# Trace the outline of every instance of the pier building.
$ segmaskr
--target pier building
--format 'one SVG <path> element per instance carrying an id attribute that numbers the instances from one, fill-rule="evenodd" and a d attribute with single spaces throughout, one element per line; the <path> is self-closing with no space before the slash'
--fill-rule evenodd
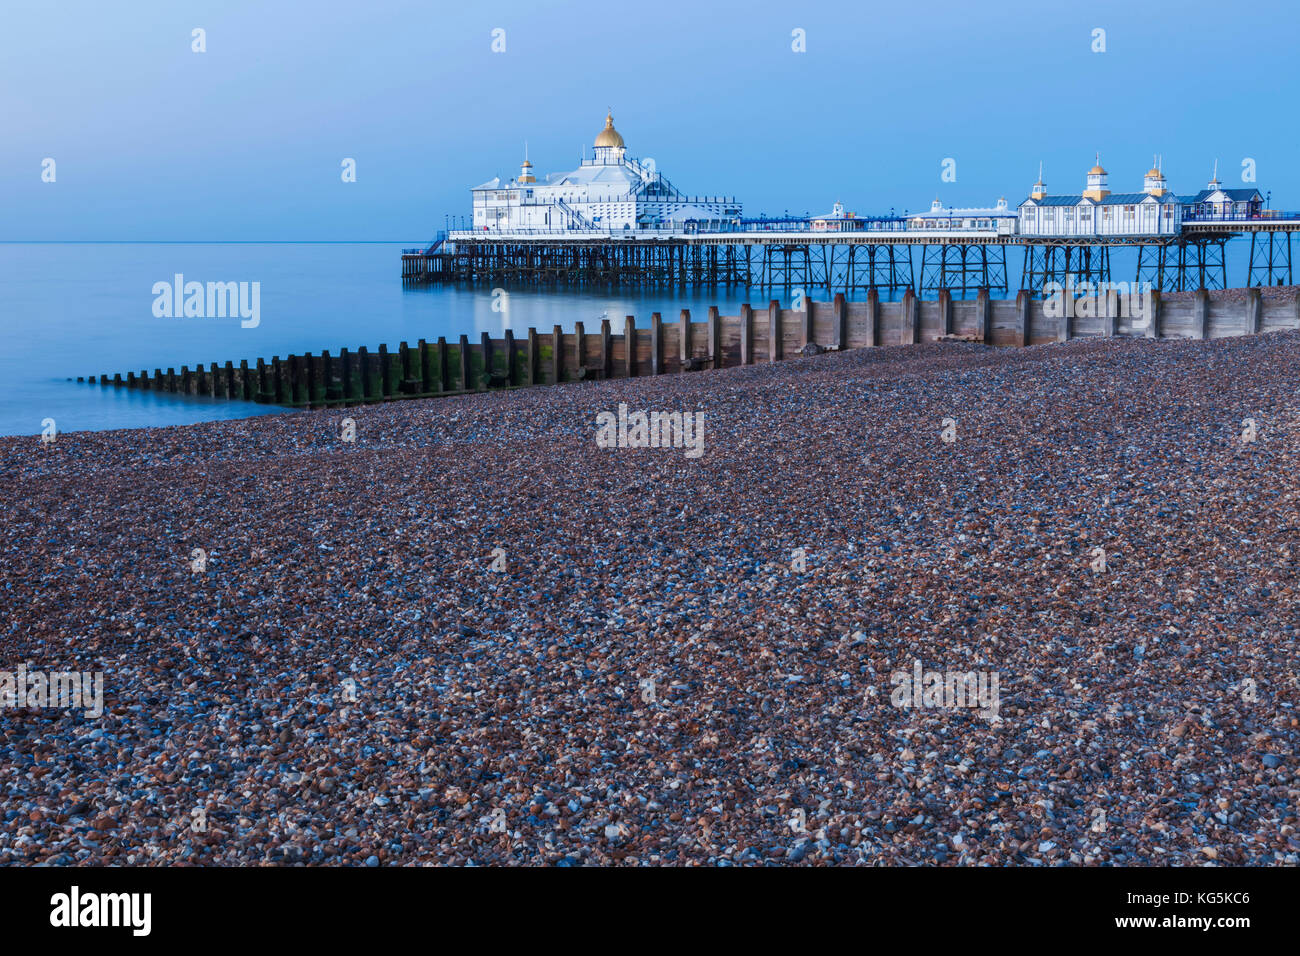
<path id="1" fill-rule="evenodd" d="M 993 207 L 944 207 L 937 197 L 928 211 L 907 216 L 907 224 L 909 229 L 952 231 L 991 231 L 998 235 L 1013 235 L 1017 230 L 1017 213 L 1009 208 L 1007 200 L 1002 196 Z"/>
<path id="2" fill-rule="evenodd" d="M 611 112 L 594 141 L 592 159 L 583 159 L 576 169 L 547 175 L 539 182 L 526 156 L 519 176 L 505 183 L 498 176 L 472 189 L 473 230 L 480 233 L 515 234 L 609 232 L 687 232 L 716 230 L 741 217 L 742 204 L 730 195 L 693 196 L 681 193 L 656 167 L 654 161 L 630 158 L 622 135 L 615 129 Z"/>
<path id="3" fill-rule="evenodd" d="M 1028 197 L 1019 206 L 1018 233 L 1025 236 L 1071 236 L 1086 237 L 1123 236 L 1173 236 L 1180 231 L 1184 206 L 1169 189 L 1161 170 L 1155 165 L 1146 173 L 1142 192 L 1111 193 L 1108 188 L 1108 172 L 1100 165 L 1099 159 L 1086 175 L 1085 187 L 1078 195 L 1048 195 L 1041 172 Z"/>

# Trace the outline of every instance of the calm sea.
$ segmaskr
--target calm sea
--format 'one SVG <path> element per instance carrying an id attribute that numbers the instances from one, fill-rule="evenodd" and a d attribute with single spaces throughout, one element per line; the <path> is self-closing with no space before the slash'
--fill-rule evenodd
<path id="1" fill-rule="evenodd" d="M 546 332 L 557 324 L 570 331 L 577 320 L 593 330 L 606 315 L 618 330 L 625 314 L 647 323 L 654 310 L 673 322 L 685 307 L 700 321 L 711 304 L 732 315 L 743 301 L 760 306 L 773 296 L 788 305 L 788 294 L 758 290 L 587 290 L 576 292 L 510 290 L 507 311 L 496 310 L 490 288 L 404 287 L 400 280 L 401 243 L 319 244 L 301 243 L 112 243 L 38 244 L 0 243 L 0 434 L 40 434 L 43 419 L 54 418 L 59 431 L 152 427 L 261 414 L 280 410 L 255 404 L 95 386 L 74 381 L 79 376 L 226 362 L 329 349 L 369 347 L 468 334 L 473 341 L 485 331 L 498 338 L 507 327 L 524 334 L 530 326 Z M 153 285 L 181 273 L 187 281 L 260 282 L 260 325 L 245 329 L 237 318 L 159 318 L 153 314 Z M 1229 266 L 1232 285 L 1244 282 L 1246 266 L 1238 249 Z M 1012 288 L 1019 284 L 1020 252 L 1006 255 Z"/>

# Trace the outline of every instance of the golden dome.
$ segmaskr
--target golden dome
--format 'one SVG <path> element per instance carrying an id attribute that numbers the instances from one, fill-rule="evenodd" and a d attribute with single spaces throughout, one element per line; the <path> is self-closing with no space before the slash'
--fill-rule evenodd
<path id="1" fill-rule="evenodd" d="M 1107 171 L 1098 163 L 1088 171 L 1088 175 L 1107 175 Z"/>
<path id="2" fill-rule="evenodd" d="M 1146 177 L 1153 178 L 1161 178 L 1162 176 L 1161 172 L 1156 168 L 1154 167 L 1146 173 Z"/>
<path id="3" fill-rule="evenodd" d="M 612 113 L 607 114 L 604 129 L 598 134 L 593 145 L 597 148 L 606 147 L 611 147 L 624 148 L 624 141 L 620 134 L 616 131 L 613 125 Z"/>

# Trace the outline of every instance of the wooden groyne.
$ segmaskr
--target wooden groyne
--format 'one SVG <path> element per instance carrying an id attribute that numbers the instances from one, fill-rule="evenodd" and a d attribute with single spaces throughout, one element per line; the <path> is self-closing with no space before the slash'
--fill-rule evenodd
<path id="1" fill-rule="evenodd" d="M 90 383 L 301 407 L 348 405 L 572 381 L 652 375 L 771 362 L 805 353 L 959 339 L 999 346 L 1029 346 L 1085 337 L 1211 338 L 1300 328 L 1300 292 L 1264 297 L 1258 288 L 1198 292 L 1172 301 L 1150 291 L 1140 314 L 1111 297 L 1098 299 L 1096 309 L 1054 315 L 1051 305 L 1022 291 L 1013 299 L 991 299 L 984 290 L 975 299 L 955 300 L 944 290 L 935 300 L 921 300 L 909 291 L 900 301 L 881 302 L 873 290 L 864 301 L 807 302 L 804 310 L 783 309 L 775 299 L 761 312 L 744 305 L 737 316 L 722 316 L 714 306 L 701 323 L 683 309 L 677 321 L 665 323 L 657 312 L 644 327 L 627 315 L 617 335 L 607 319 L 592 333 L 580 322 L 567 334 L 558 326 L 544 335 L 530 328 L 524 338 L 508 330 L 499 339 L 483 333 L 477 343 L 462 334 L 454 345 L 442 338 L 408 347 L 330 351 L 217 364 L 90 376 Z"/>

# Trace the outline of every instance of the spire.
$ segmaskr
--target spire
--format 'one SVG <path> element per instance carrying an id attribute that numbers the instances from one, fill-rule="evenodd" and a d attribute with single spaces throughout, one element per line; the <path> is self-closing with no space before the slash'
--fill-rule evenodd
<path id="1" fill-rule="evenodd" d="M 1040 159 L 1038 179 L 1033 186 L 1031 190 L 1031 199 L 1038 200 L 1045 198 L 1046 194 L 1046 188 L 1043 179 L 1043 165 Z"/>

